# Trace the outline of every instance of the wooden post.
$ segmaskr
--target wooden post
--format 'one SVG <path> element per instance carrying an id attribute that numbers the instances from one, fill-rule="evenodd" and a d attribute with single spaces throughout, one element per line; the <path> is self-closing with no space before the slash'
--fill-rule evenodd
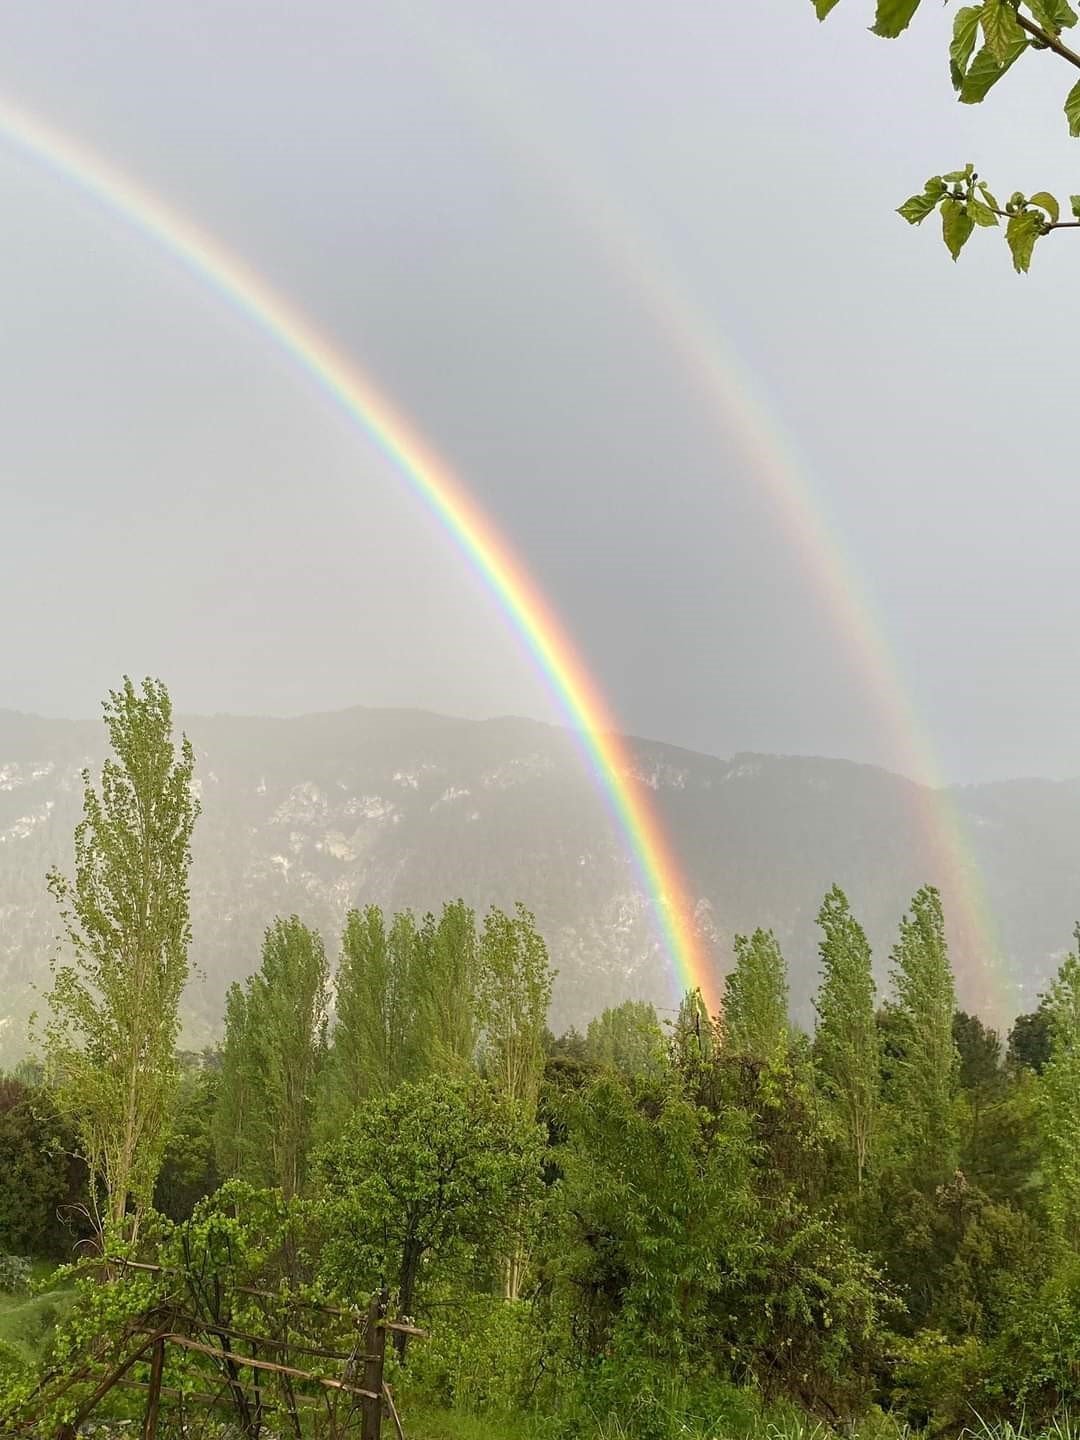
<path id="1" fill-rule="evenodd" d="M 143 1440 L 156 1440 L 165 1352 L 165 1339 L 158 1338 L 153 1347 L 147 1401 L 143 1429 Z"/>
<path id="2" fill-rule="evenodd" d="M 383 1376 L 386 1341 L 386 1329 L 380 1322 L 385 1318 L 388 1302 L 388 1295 L 385 1289 L 378 1294 L 373 1295 L 368 1307 L 365 1334 L 363 1389 L 371 1393 L 370 1397 L 364 1397 L 362 1401 L 362 1417 L 361 1440 L 380 1440 L 383 1399 Z"/>

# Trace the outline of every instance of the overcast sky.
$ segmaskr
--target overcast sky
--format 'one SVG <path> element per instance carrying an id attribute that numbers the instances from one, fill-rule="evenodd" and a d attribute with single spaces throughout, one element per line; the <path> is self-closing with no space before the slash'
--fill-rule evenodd
<path id="1" fill-rule="evenodd" d="M 1071 77 L 1051 56 L 1029 56 L 982 108 L 955 105 L 944 59 L 950 12 L 931 2 L 902 42 L 870 36 L 871 0 L 847 0 L 819 27 L 808 1 L 447 0 L 146 4 L 144 0 L 42 0 L 2 7 L 0 91 L 92 145 L 236 250 L 358 360 L 449 462 L 515 546 L 558 610 L 625 730 L 720 754 L 750 748 L 908 764 L 843 611 L 872 610 L 878 640 L 949 778 L 1080 773 L 1080 598 L 1076 445 L 1080 240 L 1051 237 L 1026 281 L 1013 276 L 1001 238 L 980 233 L 955 267 L 929 226 L 911 232 L 892 211 L 928 174 L 973 160 L 997 189 L 1074 188 L 1078 150 L 1059 111 Z M 358 704 L 410 704 L 470 715 L 556 713 L 497 604 L 388 463 L 262 335 L 157 247 L 0 139 L 0 604 L 5 625 L 0 706 L 84 716 L 122 672 L 161 674 L 184 711 L 296 712 Z M 836 605 L 773 480 L 782 436 L 788 485 L 807 486 L 861 593 Z"/>

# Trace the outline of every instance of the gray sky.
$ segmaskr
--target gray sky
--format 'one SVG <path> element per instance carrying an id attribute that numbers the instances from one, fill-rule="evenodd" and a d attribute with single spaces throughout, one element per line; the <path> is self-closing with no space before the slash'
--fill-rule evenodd
<path id="1" fill-rule="evenodd" d="M 46 1 L 3 7 L 0 90 L 92 144 L 237 250 L 357 358 L 448 460 L 524 557 L 566 622 L 625 729 L 701 749 L 801 751 L 903 764 L 860 659 L 784 521 L 736 411 L 709 398 L 670 331 L 672 276 L 699 333 L 731 358 L 770 418 L 759 442 L 785 431 L 799 474 L 858 573 L 906 689 L 949 777 L 1080 773 L 1080 586 L 1076 582 L 1075 388 L 1080 241 L 1052 236 L 1026 281 L 1013 277 L 1001 238 L 979 234 L 955 268 L 929 226 L 910 232 L 892 211 L 928 174 L 973 160 L 996 188 L 1075 188 L 1077 151 L 1059 111 L 1070 75 L 1050 57 L 1029 56 L 982 108 L 955 105 L 943 61 L 950 13 L 931 3 L 903 42 L 869 36 L 870 0 L 845 0 L 820 28 L 808 0 L 646 4 L 567 0 L 145 4 L 142 0 Z M 489 593 L 382 457 L 249 323 L 132 230 L 0 142 L 0 601 L 6 624 L 0 706 L 85 715 L 122 671 L 161 673 L 183 710 L 287 713 L 355 704 L 415 704 L 462 714 L 555 712 Z"/>

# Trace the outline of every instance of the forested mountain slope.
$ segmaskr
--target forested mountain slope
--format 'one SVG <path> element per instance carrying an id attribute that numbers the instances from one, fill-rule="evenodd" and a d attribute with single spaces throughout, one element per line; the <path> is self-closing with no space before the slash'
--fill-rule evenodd
<path id="1" fill-rule="evenodd" d="M 202 973 L 187 997 L 188 1041 L 201 1044 L 216 1027 L 226 984 L 256 968 L 262 931 L 276 913 L 296 912 L 325 930 L 332 954 L 345 910 L 359 902 L 424 911 L 458 895 L 479 909 L 522 900 L 536 913 L 558 968 L 554 1019 L 557 1026 L 584 1019 L 615 1000 L 637 994 L 670 1005 L 675 983 L 658 943 L 648 900 L 603 796 L 572 736 L 556 728 L 524 720 L 463 721 L 420 712 L 356 710 L 284 720 L 238 717 L 187 717 L 182 723 L 195 744 L 202 802 L 193 875 L 194 961 Z M 955 925 L 954 954 L 962 1003 L 983 1011 L 1028 1005 L 1068 942 L 1080 905 L 1080 782 L 1021 781 L 960 789 L 949 796 L 982 874 L 1010 973 L 1024 985 L 1018 996 L 988 977 L 986 943 L 961 922 L 954 864 L 944 861 L 934 837 L 935 798 L 909 781 L 878 769 L 833 760 L 746 755 L 724 760 L 635 739 L 629 747 L 680 852 L 701 925 L 721 966 L 727 964 L 732 933 L 761 925 L 775 928 L 790 962 L 793 1004 L 805 1020 L 816 975 L 815 911 L 830 883 L 843 885 L 872 938 L 882 974 L 898 918 L 918 884 L 938 882 Z M 44 877 L 51 863 L 67 864 L 81 800 L 80 767 L 100 764 L 104 739 L 98 722 L 66 722 L 0 713 L 0 1060 L 20 1050 L 35 985 L 45 983 L 57 925 Z"/>

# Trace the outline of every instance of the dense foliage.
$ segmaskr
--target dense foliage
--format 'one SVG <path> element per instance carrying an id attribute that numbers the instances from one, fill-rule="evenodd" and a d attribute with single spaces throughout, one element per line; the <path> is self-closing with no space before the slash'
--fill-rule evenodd
<path id="1" fill-rule="evenodd" d="M 207 1323 L 254 1328 L 275 1305 L 294 1340 L 325 1356 L 324 1326 L 384 1287 L 431 1335 L 416 1346 L 399 1333 L 397 1393 L 414 1401 L 541 1418 L 573 1435 L 593 1427 L 649 1437 L 681 1435 L 741 1406 L 793 1404 L 835 1426 L 884 1408 L 896 1423 L 957 1432 L 974 1419 L 1044 1421 L 1080 1400 L 1080 953 L 1068 956 L 1034 1014 L 1018 1018 L 1007 1045 L 976 1016 L 957 1011 L 940 896 L 929 886 L 915 894 L 892 949 L 889 991 L 879 995 L 868 941 L 843 892 L 834 886 L 819 910 L 821 971 L 813 1036 L 790 1022 L 785 960 L 774 932 L 739 936 L 717 1016 L 692 991 L 667 1023 L 645 1003 L 628 1001 L 559 1038 L 545 1029 L 552 977 L 543 940 L 525 908 L 478 917 L 458 900 L 433 917 L 360 910 L 347 915 L 335 966 L 321 937 L 295 916 L 271 921 L 257 971 L 228 995 L 222 1049 L 181 1056 L 166 1046 L 183 943 L 190 756 L 172 762 L 162 693 L 113 697 L 113 707 L 145 705 L 159 778 L 177 788 L 163 828 L 170 862 L 153 869 L 174 907 L 149 931 L 162 964 L 150 975 L 124 928 L 85 930 L 109 1005 L 78 1048 L 69 1033 L 50 1064 L 0 1082 L 0 1283 L 28 1328 L 0 1353 L 7 1416 L 15 1418 L 37 1382 L 35 1355 L 52 1376 L 76 1375 L 44 1420 L 60 1423 L 93 1388 L 84 1357 L 110 1357 L 148 1306 L 209 1310 Z M 88 896 L 121 896 L 139 832 L 124 830 L 127 779 L 109 771 L 117 823 L 107 828 L 88 789 L 80 924 L 93 922 Z M 110 1108 L 114 1074 L 127 1077 L 155 1134 L 133 1150 L 123 1206 L 112 1205 L 100 1138 L 113 1123 L 122 1140 L 133 1111 Z M 30 1258 L 67 1255 L 79 1263 L 46 1297 L 26 1297 Z M 73 1084 L 111 1034 L 116 1068 L 81 1094 Z M 206 1357 L 169 1358 L 167 1392 L 179 1394 Z M 62 1018 L 92 992 L 77 974 L 53 996 Z M 119 1398 L 114 1412 L 136 1415 L 138 1399 Z"/>

